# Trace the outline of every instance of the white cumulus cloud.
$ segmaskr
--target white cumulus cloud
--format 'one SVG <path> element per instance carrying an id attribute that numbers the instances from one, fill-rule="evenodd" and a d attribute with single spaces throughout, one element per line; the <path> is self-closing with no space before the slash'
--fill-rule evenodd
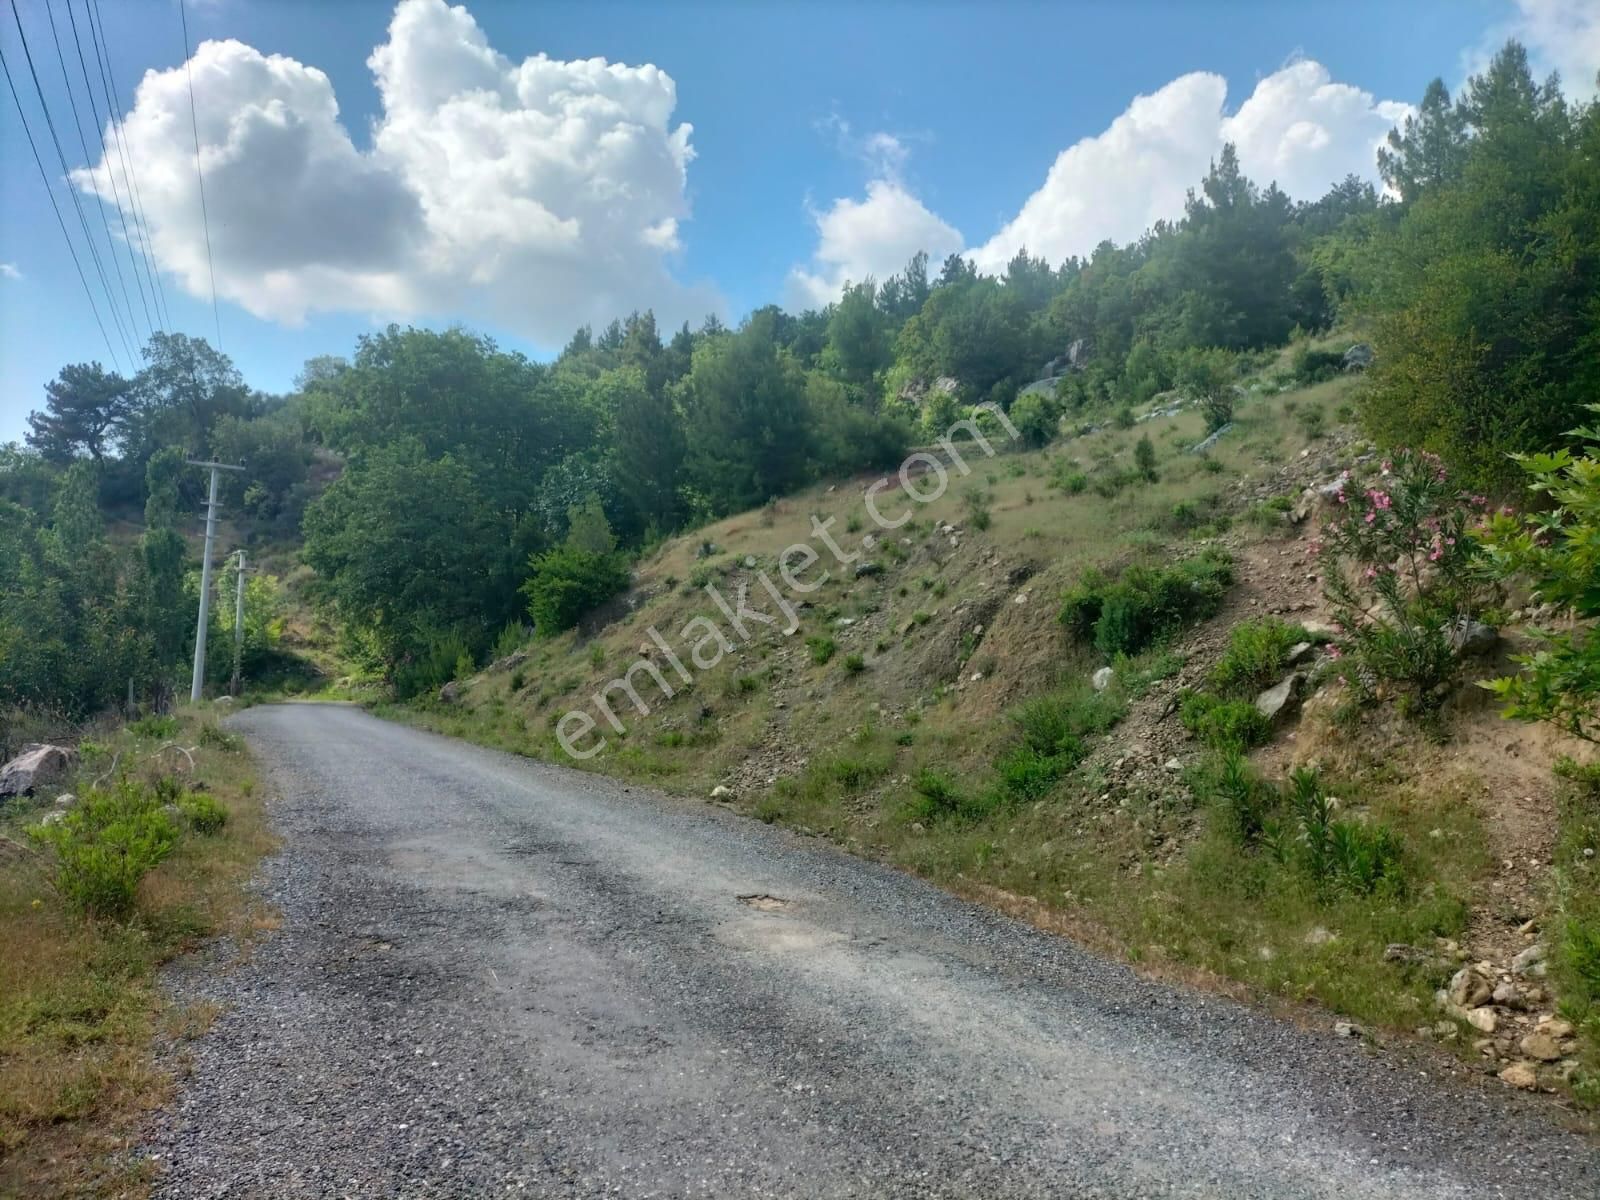
<path id="1" fill-rule="evenodd" d="M 24 276 L 20 269 L 14 263 L 4 262 L 0 262 L 0 278 L 4 278 L 18 281 L 22 280 Z"/>
<path id="2" fill-rule="evenodd" d="M 1314 199 L 1350 172 L 1376 181 L 1376 151 L 1390 129 L 1410 111 L 1408 104 L 1378 100 L 1361 89 L 1335 81 L 1320 63 L 1300 59 L 1264 77 L 1232 116 L 1225 112 L 1227 85 L 1222 76 L 1202 71 L 1181 76 L 1149 95 L 1141 95 L 1100 134 L 1080 140 L 1057 156 L 1042 187 L 1027 199 L 1018 215 L 972 254 L 980 268 L 995 272 L 1022 246 L 1052 262 L 1089 253 L 1103 240 L 1133 240 L 1157 220 L 1181 216 L 1186 190 L 1196 186 L 1226 142 L 1236 143 L 1243 171 L 1264 186 L 1273 180 L 1294 199 Z"/>
<path id="3" fill-rule="evenodd" d="M 880 178 L 869 182 L 865 199 L 838 198 L 825 210 L 813 214 L 820 238 L 811 265 L 793 269 L 789 279 L 791 303 L 799 307 L 822 307 L 838 298 L 845 284 L 872 277 L 880 282 L 900 270 L 917 251 L 926 251 L 935 264 L 962 246 L 961 233 L 929 210 L 896 179 Z"/>
<path id="4" fill-rule="evenodd" d="M 543 345 L 559 344 L 578 325 L 650 305 L 670 321 L 721 307 L 711 289 L 684 287 L 672 274 L 679 224 L 689 216 L 686 186 L 691 126 L 672 123 L 677 85 L 660 68 L 533 56 L 516 63 L 493 49 L 467 9 L 435 0 L 399 0 L 385 41 L 369 57 L 382 104 L 369 151 L 357 148 L 341 121 L 332 84 L 319 69 L 230 40 L 203 42 L 191 61 L 217 292 L 261 318 L 295 324 L 316 311 L 341 310 L 402 317 L 467 314 L 496 322 Z M 123 125 L 158 259 L 195 296 L 210 294 L 184 69 L 146 73 Z M 75 176 L 80 187 L 111 199 L 111 168 L 104 162 Z"/>
<path id="5" fill-rule="evenodd" d="M 1508 21 L 1491 30 L 1482 43 L 1465 57 L 1469 72 L 1481 71 L 1507 38 L 1517 38 L 1528 49 L 1533 66 L 1540 71 L 1560 71 L 1564 91 L 1570 98 L 1594 99 L 1600 89 L 1596 77 L 1600 70 L 1600 5 L 1593 0 L 1515 0 L 1516 14 Z"/>

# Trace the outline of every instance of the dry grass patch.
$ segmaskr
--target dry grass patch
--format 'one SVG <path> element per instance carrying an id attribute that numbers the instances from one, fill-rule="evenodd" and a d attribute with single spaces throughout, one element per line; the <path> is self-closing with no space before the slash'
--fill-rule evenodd
<path id="1" fill-rule="evenodd" d="M 217 1013 L 200 1007 L 170 1008 L 157 989 L 158 966 L 220 932 L 245 938 L 271 920 L 244 891 L 257 861 L 274 846 L 246 753 L 203 731 L 215 718 L 198 709 L 183 713 L 171 740 L 192 750 L 196 767 L 187 782 L 202 782 L 228 815 L 215 833 L 185 832 L 171 854 L 140 881 L 134 913 L 126 922 L 75 917 L 51 884 L 51 859 L 41 847 L 13 853 L 0 862 L 0 1195 L 138 1196 L 149 1190 L 148 1168 L 125 1159 L 145 1114 L 168 1098 L 171 1082 L 152 1062 L 156 1037 L 190 1038 L 203 1033 Z M 162 743 L 125 731 L 88 754 L 75 791 L 108 772 L 113 760 L 135 780 L 157 775 L 183 755 L 155 754 Z M 25 831 L 49 806 L 9 805 L 0 831 L 18 845 L 29 845 Z"/>

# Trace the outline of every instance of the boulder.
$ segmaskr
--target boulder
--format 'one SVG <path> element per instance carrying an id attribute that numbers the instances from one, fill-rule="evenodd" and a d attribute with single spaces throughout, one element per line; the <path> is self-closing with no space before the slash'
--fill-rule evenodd
<path id="1" fill-rule="evenodd" d="M 1510 967 L 1513 973 L 1520 975 L 1535 973 L 1535 968 L 1542 964 L 1546 956 L 1546 947 L 1539 943 L 1534 943 L 1521 951 L 1511 959 Z"/>
<path id="2" fill-rule="evenodd" d="M 1292 714 L 1298 703 L 1303 676 L 1295 672 L 1273 687 L 1261 692 L 1255 700 L 1255 706 L 1258 712 L 1271 722 Z"/>
<path id="3" fill-rule="evenodd" d="M 1562 1052 L 1557 1040 L 1544 1031 L 1536 1031 L 1521 1039 L 1520 1046 L 1522 1053 L 1529 1058 L 1544 1062 L 1556 1062 L 1562 1057 Z"/>
<path id="4" fill-rule="evenodd" d="M 1233 426 L 1232 422 L 1228 422 L 1213 432 L 1202 441 L 1191 448 L 1191 453 L 1201 454 L 1210 450 L 1222 436 L 1229 432 Z"/>
<path id="5" fill-rule="evenodd" d="M 1370 367 L 1374 359 L 1374 352 L 1372 346 L 1367 343 L 1358 343 L 1353 345 L 1343 354 L 1342 367 L 1344 371 L 1363 371 Z"/>
<path id="6" fill-rule="evenodd" d="M 1092 676 L 1092 685 L 1096 691 L 1104 691 L 1112 681 L 1115 673 L 1113 667 L 1105 666 L 1096 670 Z"/>
<path id="7" fill-rule="evenodd" d="M 1474 1009 L 1489 1002 L 1492 996 L 1492 989 L 1488 981 L 1472 967 L 1463 967 L 1452 977 L 1447 990 L 1448 1002 L 1465 1009 Z"/>
<path id="8" fill-rule="evenodd" d="M 1513 1087 L 1526 1090 L 1534 1089 L 1537 1085 L 1537 1073 L 1533 1064 L 1526 1062 L 1517 1062 L 1508 1066 L 1500 1072 L 1498 1077 L 1507 1084 Z"/>
<path id="9" fill-rule="evenodd" d="M 717 785 L 712 790 L 709 797 L 714 800 L 724 799 L 732 796 L 732 789 L 725 785 Z"/>
<path id="10" fill-rule="evenodd" d="M 459 681 L 452 680 L 443 685 L 439 690 L 438 697 L 441 702 L 451 704 L 455 703 L 460 697 L 461 686 Z"/>
<path id="11" fill-rule="evenodd" d="M 1487 653 L 1497 645 L 1500 635 L 1496 628 L 1478 620 L 1464 617 L 1452 623 L 1447 632 L 1447 637 L 1452 650 L 1459 656 L 1472 656 Z"/>
<path id="12" fill-rule="evenodd" d="M 1300 663 L 1310 655 L 1316 647 L 1312 641 L 1302 641 L 1290 647 L 1285 660 L 1288 665 L 1295 665 Z"/>
<path id="13" fill-rule="evenodd" d="M 1493 1034 L 1497 1026 L 1497 1018 L 1493 1008 L 1486 1006 L 1480 1006 L 1467 1012 L 1466 1021 L 1474 1028 L 1486 1034 Z"/>
<path id="14" fill-rule="evenodd" d="M 32 795 L 36 787 L 59 777 L 67 771 L 76 759 L 76 752 L 68 747 L 45 744 L 31 744 L 24 747 L 21 753 L 0 768 L 0 798 L 28 795 Z"/>

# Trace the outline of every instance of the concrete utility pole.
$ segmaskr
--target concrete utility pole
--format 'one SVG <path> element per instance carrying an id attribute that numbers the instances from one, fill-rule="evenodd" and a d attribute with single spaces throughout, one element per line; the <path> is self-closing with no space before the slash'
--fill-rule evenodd
<path id="1" fill-rule="evenodd" d="M 244 466 L 208 461 L 188 460 L 188 465 L 209 468 L 210 475 L 197 629 L 191 687 L 191 702 L 197 702 L 202 698 L 212 571 L 212 554 L 215 535 L 216 514 L 219 506 L 218 494 L 220 470 L 243 471 Z"/>
<path id="2" fill-rule="evenodd" d="M 239 694 L 241 679 L 244 607 L 245 597 L 246 553 L 241 548 L 238 553 L 236 584 L 236 606 L 234 630 L 234 654 L 232 679 L 230 693 L 236 698 Z"/>

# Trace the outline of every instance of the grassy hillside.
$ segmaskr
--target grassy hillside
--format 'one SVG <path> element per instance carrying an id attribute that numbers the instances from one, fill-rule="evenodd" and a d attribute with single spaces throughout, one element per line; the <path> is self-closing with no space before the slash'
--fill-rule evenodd
<path id="1" fill-rule="evenodd" d="M 1557 988 L 1541 974 L 1511 974 L 1512 959 L 1559 924 L 1556 880 L 1593 889 L 1577 833 L 1561 834 L 1553 762 L 1576 747 L 1498 717 L 1480 688 L 1459 688 L 1436 719 L 1421 724 L 1383 703 L 1358 708 L 1313 649 L 1306 705 L 1252 753 L 1257 788 L 1275 789 L 1298 766 L 1320 767 L 1318 797 L 1394 851 L 1387 876 L 1363 890 L 1319 888 L 1225 835 L 1230 801 L 1217 756 L 1185 729 L 1184 694 L 1208 684 L 1240 626 L 1259 632 L 1263 617 L 1317 631 L 1329 618 L 1308 522 L 1295 526 L 1286 512 L 1368 452 L 1348 431 L 1353 377 L 1286 392 L 1265 372 L 1239 405 L 1233 428 L 1202 454 L 1203 418 L 1160 397 L 1129 426 L 1085 430 L 1037 451 L 1007 446 L 991 458 L 960 444 L 972 471 L 930 504 L 908 504 L 897 483 L 874 496 L 879 512 L 912 517 L 892 532 L 878 529 L 865 506 L 869 476 L 809 490 L 669 542 L 640 564 L 631 592 L 582 631 L 531 644 L 434 697 L 391 712 L 450 734 L 711 799 L 902 867 L 1163 972 L 1299 1004 L 1312 1001 L 1359 1021 L 1365 1031 L 1408 1030 L 1459 1048 L 1473 1068 L 1499 1074 L 1526 1060 L 1523 1039 L 1551 1027 L 1561 1052 L 1507 1081 L 1593 1095 L 1594 1027 L 1581 1053 L 1555 1014 Z M 1073 639 L 1059 618 L 1064 593 L 1091 572 L 1168 566 L 1204 553 L 1230 559 L 1232 579 L 1214 615 L 1175 628 L 1133 657 L 1110 657 Z M 779 617 L 704 671 L 691 664 L 683 630 L 697 616 L 728 628 L 708 584 L 733 603 L 742 585 L 765 614 L 779 614 L 763 575 L 793 603 L 797 627 Z M 1435 996 L 1469 962 L 1517 993 L 1489 1032 Z M 829 578 L 803 597 L 779 582 L 784 548 L 808 541 L 823 557 L 802 579 Z M 573 743 L 594 756 L 577 762 L 561 750 L 556 727 L 568 712 L 588 712 L 598 727 Z M 595 695 L 626 673 L 650 712 L 638 712 L 619 687 L 608 694 L 624 732 L 611 730 Z M 1157 452 L 1153 480 L 1135 471 L 1136 445 L 1147 434 Z M 843 551 L 861 556 L 841 567 L 813 531 L 817 516 Z M 1504 653 L 1470 663 L 1472 678 L 1504 672 Z M 1566 1011 L 1580 1023 L 1590 1014 L 1580 980 Z M 1578 874 L 1552 872 L 1562 836 Z M 652 629 L 693 676 L 687 684 L 670 664 Z M 1102 692 L 1091 679 L 1105 665 L 1113 676 Z M 1269 662 L 1262 687 L 1284 674 Z"/>

